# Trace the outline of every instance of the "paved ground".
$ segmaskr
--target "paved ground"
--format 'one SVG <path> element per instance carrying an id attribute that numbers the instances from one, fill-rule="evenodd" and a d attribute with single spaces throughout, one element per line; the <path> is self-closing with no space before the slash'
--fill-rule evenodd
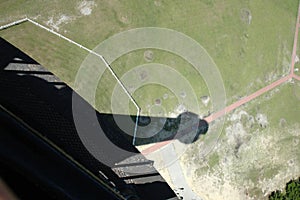
<path id="1" fill-rule="evenodd" d="M 163 160 L 166 165 L 168 165 L 167 168 L 169 174 L 171 178 L 172 183 L 174 186 L 174 190 L 178 195 L 178 196 L 184 198 L 182 199 L 197 200 L 203 200 L 195 194 L 189 186 L 186 181 L 180 165 L 180 161 L 178 160 L 177 159 L 174 163 L 173 161 L 175 157 L 176 159 L 178 156 L 175 151 L 174 147 L 174 143 L 172 143 L 162 150 Z"/>

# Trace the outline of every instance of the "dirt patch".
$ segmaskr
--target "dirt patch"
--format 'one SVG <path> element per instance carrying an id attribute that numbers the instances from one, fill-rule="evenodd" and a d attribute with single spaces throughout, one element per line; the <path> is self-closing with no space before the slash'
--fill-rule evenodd
<path id="1" fill-rule="evenodd" d="M 293 144 L 294 146 L 298 146 L 299 143 L 299 139 L 295 138 L 294 140 L 293 138 Z"/>
<path id="2" fill-rule="evenodd" d="M 161 105 L 161 99 L 155 99 L 155 105 Z"/>
<path id="3" fill-rule="evenodd" d="M 177 114 L 173 112 L 169 112 L 168 115 L 168 117 L 175 118 L 178 116 Z"/>
<path id="4" fill-rule="evenodd" d="M 158 7 L 162 6 L 161 5 L 161 1 L 160 0 L 156 0 L 155 2 L 154 0 L 154 5 Z"/>
<path id="5" fill-rule="evenodd" d="M 93 7 L 96 6 L 95 2 L 93 1 L 84 1 L 80 2 L 80 3 L 77 8 L 80 12 L 82 15 L 87 16 L 91 14 L 92 12 Z"/>
<path id="6" fill-rule="evenodd" d="M 164 100 L 168 98 L 168 94 L 166 92 L 163 96 L 163 98 Z"/>
<path id="7" fill-rule="evenodd" d="M 176 109 L 176 111 L 179 115 L 180 114 L 187 111 L 186 107 L 182 104 L 179 104 Z"/>
<path id="8" fill-rule="evenodd" d="M 279 126 L 282 128 L 286 127 L 287 121 L 283 118 L 282 117 L 279 121 Z"/>
<path id="9" fill-rule="evenodd" d="M 185 98 L 186 96 L 186 94 L 183 90 L 180 94 L 181 98 Z"/>
<path id="10" fill-rule="evenodd" d="M 210 100 L 210 97 L 208 96 L 204 96 L 200 97 L 201 100 L 204 105 L 207 106 Z"/>
<path id="11" fill-rule="evenodd" d="M 139 72 L 139 77 L 141 81 L 143 81 L 147 79 L 148 75 L 147 71 L 143 70 Z"/>
<path id="12" fill-rule="evenodd" d="M 59 31 L 60 26 L 63 26 L 61 25 L 66 24 L 70 22 L 76 18 L 73 16 L 68 16 L 64 14 L 60 14 L 58 18 L 57 17 L 53 17 L 53 16 L 48 19 L 50 20 L 46 21 L 46 23 L 47 25 L 53 28 L 57 31 Z"/>
<path id="13" fill-rule="evenodd" d="M 135 91 L 135 87 L 133 85 L 129 85 L 128 87 L 128 91 L 132 93 Z"/>
<path id="14" fill-rule="evenodd" d="M 119 17 L 119 19 L 122 23 L 127 24 L 131 23 L 130 22 L 130 20 L 128 16 L 127 15 L 123 15 Z"/>
<path id="15" fill-rule="evenodd" d="M 258 113 L 255 118 L 256 120 L 262 128 L 266 128 L 268 124 L 267 116 L 263 114 L 259 113 Z"/>
<path id="16" fill-rule="evenodd" d="M 153 51 L 149 50 L 146 50 L 144 53 L 144 59 L 148 62 L 149 62 L 153 61 L 154 57 L 154 55 Z"/>
<path id="17" fill-rule="evenodd" d="M 251 11 L 248 9 L 244 8 L 242 9 L 241 9 L 240 13 L 240 17 L 243 22 L 249 24 L 250 26 L 252 19 Z"/>
<path id="18" fill-rule="evenodd" d="M 299 58 L 297 54 L 295 57 L 295 63 L 298 63 L 299 62 Z"/>
<path id="19" fill-rule="evenodd" d="M 225 130 L 226 134 L 228 143 L 233 148 L 229 149 L 227 149 L 234 153 L 232 154 L 237 157 L 239 156 L 239 151 L 242 145 L 246 144 L 249 138 L 246 130 L 243 125 L 243 124 L 238 121 L 237 121 L 230 126 L 228 126 Z"/>

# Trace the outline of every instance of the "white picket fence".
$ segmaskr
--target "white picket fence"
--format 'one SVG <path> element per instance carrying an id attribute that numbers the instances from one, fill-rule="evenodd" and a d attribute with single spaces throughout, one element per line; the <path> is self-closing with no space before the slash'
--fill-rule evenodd
<path id="1" fill-rule="evenodd" d="M 81 48 L 98 57 L 104 63 L 107 68 L 111 73 L 126 94 L 137 109 L 137 113 L 135 126 L 133 139 L 132 143 L 135 144 L 136 137 L 137 131 L 138 121 L 140 112 L 140 108 L 127 89 L 117 76 L 106 60 L 103 56 L 84 46 L 70 39 L 55 31 L 51 29 L 46 27 L 47 26 L 42 25 L 37 22 L 26 17 L 26 18 L 21 19 L 5 25 L 1 26 L 0 27 L 0 31 L 25 22 L 29 22 L 53 34 L 77 46 Z"/>

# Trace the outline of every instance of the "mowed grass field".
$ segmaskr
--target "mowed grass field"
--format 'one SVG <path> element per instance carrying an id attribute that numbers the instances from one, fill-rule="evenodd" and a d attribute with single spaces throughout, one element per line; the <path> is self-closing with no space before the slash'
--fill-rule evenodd
<path id="1" fill-rule="evenodd" d="M 228 99 L 227 105 L 240 98 L 247 95 L 272 82 L 288 72 L 290 61 L 298 1 L 240 1 L 236 0 L 224 1 L 212 1 L 208 0 L 183 2 L 179 1 L 132 1 L 128 2 L 113 0 L 111 1 L 91 1 L 83 3 L 76 1 L 69 2 L 65 1 L 46 2 L 42 1 L 0 1 L 0 8 L 1 25 L 20 18 L 26 15 L 45 25 L 54 27 L 54 29 L 66 36 L 92 49 L 109 37 L 123 31 L 139 27 L 160 27 L 172 29 L 181 32 L 194 39 L 206 49 L 220 70 L 224 83 Z M 0 32 L 1 36 L 27 53 L 63 80 L 72 86 L 76 72 L 87 54 L 82 50 L 30 24 L 26 23 Z M 160 62 L 169 65 L 185 75 L 195 90 L 198 99 L 203 95 L 209 95 L 203 80 L 188 63 L 173 55 L 158 50 L 154 52 L 156 62 Z M 146 62 L 143 58 L 143 51 L 136 51 L 122 57 L 111 65 L 120 78 L 126 71 Z M 110 94 L 113 87 L 116 83 L 114 79 L 107 74 L 107 80 L 101 85 L 96 99 L 99 110 L 105 112 L 110 112 Z M 158 89 L 155 85 L 145 88 L 141 88 L 133 94 L 142 107 L 146 107 L 158 97 L 166 93 L 172 94 L 164 88 Z M 175 97 L 173 102 L 166 102 L 164 106 L 171 112 L 177 103 Z M 209 106 L 201 108 L 204 115 L 210 108 Z M 89 8 L 91 12 L 86 12 Z"/>
<path id="2" fill-rule="evenodd" d="M 113 63 L 112 67 L 118 76 L 121 77 L 126 75 L 130 77 L 138 76 L 138 79 L 150 79 L 150 75 L 154 81 L 143 86 L 143 80 L 136 83 L 139 86 L 137 90 L 133 91 L 133 97 L 142 109 L 141 115 L 177 117 L 180 113 L 179 104 L 183 104 L 186 109 L 196 112 L 196 106 L 189 105 L 189 102 L 193 102 L 187 96 L 195 95 L 197 99 L 194 99 L 198 102 L 200 113 L 196 114 L 202 115 L 207 114 L 211 107 L 211 103 L 206 106 L 201 102 L 201 96 L 209 96 L 209 92 L 204 80 L 196 69 L 180 57 L 171 53 L 160 50 L 148 49 L 144 50 L 137 50 L 126 55 L 122 56 Z M 103 75 L 103 77 L 100 81 L 99 85 L 98 94 L 108 88 L 114 89 L 114 85 L 107 85 L 111 82 L 108 80 L 110 71 L 106 71 Z M 182 81 L 188 81 L 192 90 L 192 94 L 189 90 L 182 87 Z M 145 59 L 145 52 L 152 51 L 152 58 L 151 63 Z M 155 112 L 151 112 L 152 106 L 160 107 L 161 115 Z M 164 68 L 155 73 L 156 72 L 149 74 L 148 68 L 158 67 L 155 69 Z M 168 79 L 167 76 L 172 76 L 171 79 L 177 77 L 178 81 L 163 81 L 163 79 Z M 175 93 L 176 88 L 182 88 L 179 93 Z M 127 85 L 128 90 L 135 85 Z M 164 67 L 169 67 L 174 70 L 173 72 Z M 173 75 L 176 70 L 178 76 Z M 101 98 L 100 100 L 98 104 L 101 104 Z M 130 110 L 134 110 L 133 106 Z"/>
<path id="3" fill-rule="evenodd" d="M 55 74 L 80 93 L 80 89 L 76 88 L 74 81 L 76 74 L 85 58 L 87 57 L 88 52 L 36 26 L 28 22 L 12 27 L 13 28 L 1 31 L 1 36 L 28 54 L 40 63 L 45 63 L 46 68 Z M 189 81 L 194 90 L 199 102 L 202 95 L 210 95 L 204 81 L 196 70 L 181 58 L 170 53 L 158 50 L 152 50 L 154 55 L 153 62 L 163 64 L 172 68 L 177 71 L 184 78 Z M 160 99 L 164 114 L 169 114 L 166 112 L 171 112 L 177 107 L 179 102 L 173 92 L 167 87 L 157 84 L 150 84 L 139 88 L 132 94 L 140 106 L 145 111 L 141 114 L 148 115 L 149 106 L 151 107 L 155 104 L 155 100 Z M 105 113 L 111 113 L 111 97 L 117 82 L 110 72 L 106 70 L 100 79 L 96 93 L 95 105 L 98 110 Z M 129 71 L 140 65 L 149 64 L 144 57 L 144 50 L 139 50 L 128 54 L 119 58 L 111 65 L 117 75 L 121 77 Z M 100 59 L 95 60 L 93 56 L 92 62 L 96 65 L 103 68 L 104 66 Z M 136 114 L 136 109 L 130 101 L 130 114 Z M 207 113 L 209 106 L 206 109 L 204 105 L 200 105 L 201 109 Z M 12 36 L 12 32 L 19 33 Z M 88 82 L 88 76 L 84 84 Z M 159 116 L 158 112 L 155 116 Z M 127 85 L 128 89 L 131 86 Z M 193 85 L 192 83 L 198 83 Z M 172 116 L 176 117 L 177 115 Z"/>

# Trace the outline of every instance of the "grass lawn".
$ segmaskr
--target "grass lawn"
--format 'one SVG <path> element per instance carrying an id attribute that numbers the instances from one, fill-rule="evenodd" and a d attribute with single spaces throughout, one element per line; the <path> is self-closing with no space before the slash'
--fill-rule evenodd
<path id="1" fill-rule="evenodd" d="M 61 79 L 68 84 L 72 86 L 76 73 L 83 59 L 87 56 L 87 52 L 52 34 L 28 22 L 1 31 L 0 36 L 8 41 L 26 53 L 59 77 Z"/>
<path id="2" fill-rule="evenodd" d="M 160 115 L 163 116 L 171 116 L 175 117 L 179 114 L 176 110 L 180 102 L 193 102 L 194 101 L 187 98 L 191 98 L 191 92 L 195 94 L 199 105 L 199 109 L 203 112 L 196 114 L 203 114 L 208 112 L 210 106 L 205 107 L 200 98 L 203 96 L 209 95 L 209 92 L 204 81 L 199 73 L 193 67 L 180 57 L 164 51 L 152 49 L 153 59 L 150 64 L 144 57 L 145 50 L 137 50 L 121 57 L 114 62 L 113 61 L 112 67 L 118 76 L 119 78 L 127 75 L 128 79 L 133 78 L 133 76 L 138 76 L 138 79 L 154 79 L 157 83 L 149 83 L 145 85 L 138 85 L 137 90 L 133 91 L 133 96 L 142 110 L 142 115 L 152 115 L 151 108 L 158 104 L 166 115 Z M 99 87 L 99 93 L 109 88 L 110 92 L 114 89 L 114 84 L 108 85 L 109 81 L 105 78 L 110 72 L 106 71 L 103 76 L 104 78 L 100 80 Z M 188 110 L 193 111 L 197 110 L 196 105 L 190 105 L 186 103 L 185 106 Z M 186 80 L 191 86 L 192 91 L 185 88 L 182 81 Z M 164 84 L 164 79 L 169 79 L 165 76 L 174 76 L 167 81 L 169 85 Z M 176 71 L 171 71 L 166 68 L 167 66 Z M 127 85 L 127 89 L 133 87 L 133 85 Z M 149 70 L 154 68 L 159 69 L 155 71 Z M 124 81 L 125 85 L 131 81 Z M 177 93 L 173 90 L 174 88 L 179 91 Z M 99 95 L 99 102 L 102 102 Z M 138 84 L 144 82 L 141 80 Z M 174 73 L 178 75 L 178 77 L 174 75 Z M 160 103 L 154 102 L 158 100 Z"/>
<path id="3" fill-rule="evenodd" d="M 298 1 L 285 2 L 281 1 L 244 1 L 232 0 L 225 2 L 207 1 L 192 1 L 186 2 L 178 1 L 141 1 L 121 2 L 114 0 L 110 1 L 95 1 L 92 7 L 92 14 L 84 16 L 79 11 L 80 3 L 75 1 L 71 3 L 64 1 L 47 2 L 41 1 L 5 1 L 0 3 L 2 24 L 26 15 L 44 24 L 50 21 L 57 23 L 62 16 L 69 16 L 68 20 L 60 22 L 58 31 L 80 43 L 92 49 L 106 38 L 122 31 L 138 27 L 164 27 L 180 31 L 196 40 L 205 48 L 216 63 L 223 78 L 228 98 L 228 105 L 242 96 L 247 95 L 275 80 L 288 71 L 292 46 Z M 44 31 L 26 24 L 0 32 L 0 35 L 23 50 L 59 76 L 62 79 L 71 84 L 77 69 L 86 54 L 81 52 L 79 56 L 74 56 L 74 52 L 80 51 L 75 48 L 65 49 L 66 43 L 58 38 L 52 37 Z M 114 63 L 115 70 L 122 74 L 117 68 L 122 63 L 126 63 L 125 70 L 140 64 L 141 60 L 140 52 L 134 52 L 138 55 L 128 55 Z M 156 53 L 158 62 L 164 62 L 168 64 L 171 59 L 163 58 L 164 53 Z M 50 41 L 51 37 L 51 42 L 46 46 L 40 44 L 44 41 Z M 192 83 L 196 89 L 200 84 Z M 195 77 L 188 78 L 193 82 Z M 29 37 L 29 41 L 23 41 Z"/>

